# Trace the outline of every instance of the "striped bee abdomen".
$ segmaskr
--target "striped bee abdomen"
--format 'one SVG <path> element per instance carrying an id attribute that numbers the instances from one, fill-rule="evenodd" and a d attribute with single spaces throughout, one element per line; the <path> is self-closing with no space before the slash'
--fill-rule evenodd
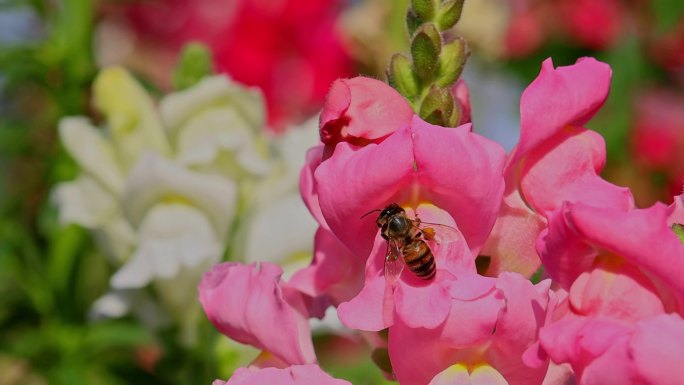
<path id="1" fill-rule="evenodd" d="M 402 249 L 402 253 L 407 266 L 411 271 L 419 277 L 426 280 L 432 279 L 435 275 L 436 271 L 436 267 L 434 257 L 428 245 L 423 240 L 415 239 L 412 242 L 405 244 Z"/>

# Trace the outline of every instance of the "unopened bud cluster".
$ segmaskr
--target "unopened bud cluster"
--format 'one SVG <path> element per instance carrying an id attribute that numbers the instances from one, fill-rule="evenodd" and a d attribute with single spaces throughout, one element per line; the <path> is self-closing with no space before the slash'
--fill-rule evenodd
<path id="1" fill-rule="evenodd" d="M 410 58 L 404 54 L 394 54 L 387 72 L 389 84 L 410 101 L 415 111 L 425 120 L 431 123 L 443 126 L 456 126 L 460 120 L 461 111 L 450 89 L 460 76 L 468 56 L 466 41 L 458 36 L 446 40 L 443 34 L 457 23 L 461 15 L 464 0 L 412 0 L 407 15 L 408 32 L 411 36 L 410 51 Z"/>

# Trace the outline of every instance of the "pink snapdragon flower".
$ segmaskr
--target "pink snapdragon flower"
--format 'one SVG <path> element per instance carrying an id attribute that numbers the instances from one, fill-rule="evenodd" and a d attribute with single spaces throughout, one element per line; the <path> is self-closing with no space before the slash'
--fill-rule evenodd
<path id="1" fill-rule="evenodd" d="M 665 360 L 657 366 L 670 371 L 659 373 L 646 366 L 657 362 L 657 353 L 652 361 L 649 356 L 661 349 L 657 341 L 681 341 L 683 326 L 681 316 L 684 312 L 684 247 L 670 227 L 672 222 L 681 218 L 682 214 L 677 203 L 669 207 L 659 203 L 649 208 L 624 211 L 613 208 L 599 208 L 580 203 L 565 203 L 562 207 L 550 214 L 548 227 L 538 239 L 538 248 L 548 275 L 562 288 L 568 290 L 568 312 L 562 319 L 541 330 L 537 358 L 544 359 L 548 356 L 556 363 L 569 363 L 577 375 L 580 384 L 669 384 L 676 379 L 681 380 L 681 375 L 674 375 L 679 368 Z M 655 339 L 649 342 L 642 338 L 635 340 L 635 335 L 649 335 Z M 529 365 L 534 365 L 533 354 L 529 353 L 527 357 Z M 663 347 L 675 350 L 670 342 Z"/>
<path id="2" fill-rule="evenodd" d="M 612 317 L 631 322 L 666 312 L 677 312 L 684 315 L 684 274 L 684 247 L 670 228 L 669 220 L 672 210 L 660 203 L 649 208 L 624 211 L 612 208 L 597 208 L 581 203 L 565 203 L 562 207 L 551 214 L 548 228 L 541 235 L 538 241 L 538 248 L 548 275 L 564 289 L 568 291 L 572 311 L 579 315 Z"/>
<path id="3" fill-rule="evenodd" d="M 284 369 L 270 368 L 257 369 L 245 368 L 238 369 L 228 381 L 215 380 L 212 385 L 264 385 L 268 384 L 287 385 L 352 385 L 347 381 L 335 379 L 324 372 L 316 365 L 295 365 Z"/>
<path id="4" fill-rule="evenodd" d="M 309 316 L 304 297 L 301 293 L 281 281 L 282 268 L 276 264 L 268 263 L 245 265 L 234 263 L 224 263 L 216 265 L 204 275 L 199 286 L 199 299 L 208 318 L 221 333 L 239 342 L 251 345 L 272 354 L 283 366 L 299 364 L 310 364 L 316 362 L 308 320 Z"/>
<path id="5" fill-rule="evenodd" d="M 544 61 L 540 74 L 524 92 L 521 98 L 521 126 L 520 141 L 508 157 L 505 172 L 506 190 L 497 222 L 481 254 L 491 256 L 491 264 L 486 274 L 495 276 L 502 271 L 514 271 L 529 276 L 539 268 L 540 261 L 534 247 L 536 238 L 547 225 L 546 213 L 559 207 L 565 201 L 575 202 L 580 201 L 599 206 L 616 207 L 624 210 L 633 207 L 633 199 L 628 189 L 615 186 L 603 180 L 599 175 L 605 164 L 605 143 L 600 135 L 582 126 L 592 118 L 606 100 L 608 94 L 611 72 L 608 66 L 591 58 L 582 58 L 574 65 L 554 68 L 551 59 Z"/>
<path id="6" fill-rule="evenodd" d="M 522 354 L 536 342 L 539 328 L 547 323 L 557 302 L 557 298 L 549 289 L 550 281 L 545 281 L 535 286 L 518 274 L 504 273 L 497 279 L 470 274 L 459 277 L 451 288 L 451 308 L 444 323 L 432 329 L 410 327 L 399 319 L 389 330 L 389 351 L 394 371 L 399 382 L 403 384 L 422 385 L 429 384 L 494 384 L 527 385 L 542 384 L 548 368 L 543 364 L 531 369 L 522 362 Z"/>
<path id="7" fill-rule="evenodd" d="M 449 297 L 437 294 L 444 291 L 459 269 L 474 270 L 474 256 L 481 247 L 495 219 L 504 186 L 502 176 L 504 153 L 499 145 L 471 132 L 470 125 L 448 128 L 431 125 L 414 116 L 410 125 L 396 130 L 379 142 L 360 147 L 345 141 L 338 142 L 328 159 L 323 159 L 324 145 L 310 150 L 308 165 L 303 169 L 301 189 L 305 201 L 323 228 L 330 232 L 349 252 L 348 262 L 355 264 L 354 271 L 365 271 L 365 281 L 358 297 L 340 308 L 340 319 L 350 327 L 367 330 L 380 330 L 392 324 L 395 305 L 400 317 L 413 326 L 437 326 L 448 313 Z M 389 295 L 393 299 L 385 300 L 387 285 L 383 270 L 387 244 L 380 236 L 373 216 L 360 219 L 366 213 L 383 208 L 394 202 L 408 209 L 417 209 L 421 220 L 453 227 L 459 235 L 455 241 L 441 249 L 437 247 L 433 250 L 437 263 L 437 275 L 434 281 L 420 281 L 406 268 Z M 436 311 L 418 314 L 410 309 L 412 304 L 427 296 Z M 324 268 L 323 264 L 314 264 L 301 274 L 334 277 L 334 273 L 311 272 Z M 333 254 L 336 250 L 327 250 L 323 253 Z M 431 320 L 420 314 L 431 314 Z"/>

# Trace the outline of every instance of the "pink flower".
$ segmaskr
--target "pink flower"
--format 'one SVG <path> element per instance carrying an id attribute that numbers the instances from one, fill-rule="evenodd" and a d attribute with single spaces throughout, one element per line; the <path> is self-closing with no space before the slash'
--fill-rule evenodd
<path id="1" fill-rule="evenodd" d="M 281 281 L 282 269 L 277 265 L 269 263 L 242 265 L 235 263 L 224 263 L 215 266 L 203 276 L 199 289 L 199 299 L 208 318 L 220 332 L 241 343 L 249 344 L 272 354 L 286 365 L 315 363 L 316 359 L 311 339 L 307 312 L 303 295 Z"/>
<path id="2" fill-rule="evenodd" d="M 511 273 L 504 273 L 497 279 L 482 277 L 474 274 L 459 276 L 451 290 L 452 304 L 445 322 L 434 329 L 412 328 L 399 320 L 389 329 L 389 350 L 393 368 L 399 382 L 403 384 L 421 385 L 428 384 L 464 384 L 475 383 L 488 384 L 492 383 L 529 385 L 542 384 L 548 367 L 544 364 L 531 369 L 522 362 L 523 352 L 535 343 L 539 328 L 545 324 L 549 318 L 557 300 L 549 290 L 549 281 L 534 286 L 522 276 Z M 482 382 L 486 377 L 492 382 Z"/>
<path id="3" fill-rule="evenodd" d="M 606 385 L 640 384 L 647 385 L 671 385 L 684 383 L 682 378 L 681 357 L 684 357 L 684 320 L 677 314 L 661 314 L 632 324 L 613 319 L 589 317 L 570 317 L 542 329 L 540 333 L 540 341 L 550 358 L 557 362 L 569 362 L 575 370 L 579 385 L 599 384 Z"/>
<path id="4" fill-rule="evenodd" d="M 603 316 L 631 322 L 666 312 L 678 312 L 684 315 L 684 282 L 681 278 L 684 274 L 684 247 L 670 228 L 668 221 L 672 210 L 659 203 L 647 209 L 635 209 L 628 212 L 611 208 L 596 208 L 581 203 L 571 204 L 567 203 L 550 215 L 549 226 L 541 235 L 538 241 L 538 248 L 548 275 L 563 288 L 569 291 L 570 307 L 575 314 L 587 316 Z"/>
<path id="5" fill-rule="evenodd" d="M 322 160 L 323 146 L 310 150 L 307 165 L 302 172 L 301 189 L 305 201 L 323 228 L 330 231 L 349 252 L 348 261 L 353 264 L 352 271 L 365 271 L 364 287 L 356 299 L 340 307 L 340 319 L 351 327 L 367 330 L 381 330 L 393 322 L 395 304 L 399 316 L 407 317 L 405 321 L 412 325 L 437 326 L 448 312 L 448 298 L 442 295 L 452 277 L 461 269 L 474 270 L 473 257 L 481 247 L 494 221 L 503 189 L 502 173 L 504 153 L 499 145 L 471 132 L 469 125 L 453 128 L 433 126 L 414 116 L 410 126 L 398 129 L 378 143 L 372 143 L 360 148 L 347 142 L 338 142 L 330 158 Z M 432 246 L 437 264 L 437 275 L 434 281 L 420 281 L 406 268 L 395 287 L 388 289 L 382 272 L 388 243 L 381 238 L 373 216 L 360 219 L 365 213 L 383 208 L 394 202 L 408 209 L 418 209 L 421 220 L 451 226 L 461 235 L 446 247 Z M 435 311 L 418 313 L 411 310 L 412 304 L 420 305 L 425 296 L 433 298 L 429 303 Z M 358 276 L 349 278 L 356 290 L 347 290 L 347 301 L 358 293 Z M 317 248 L 316 253 L 338 255 L 339 248 L 322 250 Z M 321 277 L 336 277 L 335 272 L 307 272 Z M 327 269 L 326 265 L 316 262 L 309 269 Z M 383 301 L 385 289 L 389 290 L 393 301 Z M 336 281 L 336 286 L 347 284 Z M 430 320 L 421 314 L 430 314 Z"/>
<path id="6" fill-rule="evenodd" d="M 334 82 L 328 94 L 320 116 L 320 132 L 322 143 L 334 147 L 336 143 L 343 141 L 359 146 L 378 141 L 395 131 L 410 126 L 413 115 L 413 110 L 407 100 L 392 88 L 383 82 L 371 78 L 361 77 L 357 77 L 350 79 L 341 79 Z"/>
<path id="7" fill-rule="evenodd" d="M 547 273 L 562 288 L 568 290 L 568 311 L 560 320 L 544 327 L 540 333 L 539 349 L 535 354 L 531 348 L 526 356 L 527 362 L 534 366 L 534 355 L 541 359 L 549 357 L 556 363 L 569 363 L 577 375 L 580 384 L 669 384 L 676 378 L 665 372 L 659 373 L 646 366 L 656 363 L 659 357 L 652 354 L 661 350 L 660 341 L 681 339 L 684 324 L 680 316 L 665 313 L 684 313 L 684 282 L 680 279 L 684 272 L 684 246 L 670 228 L 670 224 L 681 216 L 679 202 L 667 207 L 659 203 L 647 209 L 634 209 L 626 211 L 614 208 L 599 208 L 580 203 L 566 203 L 549 215 L 549 225 L 539 238 L 537 246 Z M 658 368 L 674 370 L 674 366 L 665 359 Z M 650 336 L 651 342 L 641 338 L 635 339 L 636 335 Z"/>
<path id="8" fill-rule="evenodd" d="M 628 189 L 615 186 L 603 180 L 599 175 L 605 163 L 605 143 L 599 134 L 581 127 L 593 117 L 604 102 L 608 94 L 611 70 L 607 65 L 590 58 L 583 58 L 573 65 L 554 69 L 552 61 L 548 59 L 543 63 L 541 73 L 524 92 L 521 99 L 521 128 L 520 141 L 508 158 L 505 171 L 506 191 L 497 222 L 482 253 L 492 258 L 487 274 L 494 275 L 502 271 L 515 271 L 527 276 L 531 275 L 541 265 L 534 248 L 534 243 L 538 235 L 546 226 L 546 213 L 559 207 L 564 201 L 575 202 L 580 201 L 599 206 L 618 207 L 625 210 L 633 206 L 633 199 Z"/>
<path id="9" fill-rule="evenodd" d="M 348 382 L 343 380 L 334 379 L 324 372 L 316 365 L 295 365 L 284 369 L 270 368 L 259 369 L 239 368 L 228 381 L 215 380 L 212 385 L 299 385 L 352 385 Z"/>

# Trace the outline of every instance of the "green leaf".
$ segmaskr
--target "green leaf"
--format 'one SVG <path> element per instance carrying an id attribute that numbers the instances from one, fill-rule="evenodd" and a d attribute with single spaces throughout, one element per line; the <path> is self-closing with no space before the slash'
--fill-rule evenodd
<path id="1" fill-rule="evenodd" d="M 439 87 L 447 87 L 453 85 L 457 80 L 460 77 L 469 54 L 465 40 L 459 37 L 443 46 L 439 59 L 439 64 L 438 77 L 435 82 Z"/>
<path id="2" fill-rule="evenodd" d="M 437 12 L 436 20 L 435 20 L 440 31 L 444 31 L 454 26 L 459 20 L 461 16 L 464 3 L 464 0 L 449 0 L 442 4 Z"/>
<path id="3" fill-rule="evenodd" d="M 202 78 L 212 74 L 213 70 L 212 58 L 211 53 L 205 45 L 196 42 L 192 42 L 185 45 L 179 59 L 173 74 L 173 84 L 176 89 L 181 90 L 192 86 L 199 82 Z"/>
<path id="4" fill-rule="evenodd" d="M 436 27 L 433 23 L 428 23 L 422 25 L 415 34 L 411 43 L 411 52 L 415 71 L 419 78 L 424 81 L 428 81 L 435 76 L 438 68 L 438 61 L 441 48 L 441 37 Z"/>
<path id="5" fill-rule="evenodd" d="M 388 80 L 389 84 L 405 97 L 410 100 L 412 100 L 420 93 L 419 85 L 419 81 L 412 68 L 411 60 L 406 55 L 400 54 L 396 54 L 392 57 L 388 71 Z"/>

